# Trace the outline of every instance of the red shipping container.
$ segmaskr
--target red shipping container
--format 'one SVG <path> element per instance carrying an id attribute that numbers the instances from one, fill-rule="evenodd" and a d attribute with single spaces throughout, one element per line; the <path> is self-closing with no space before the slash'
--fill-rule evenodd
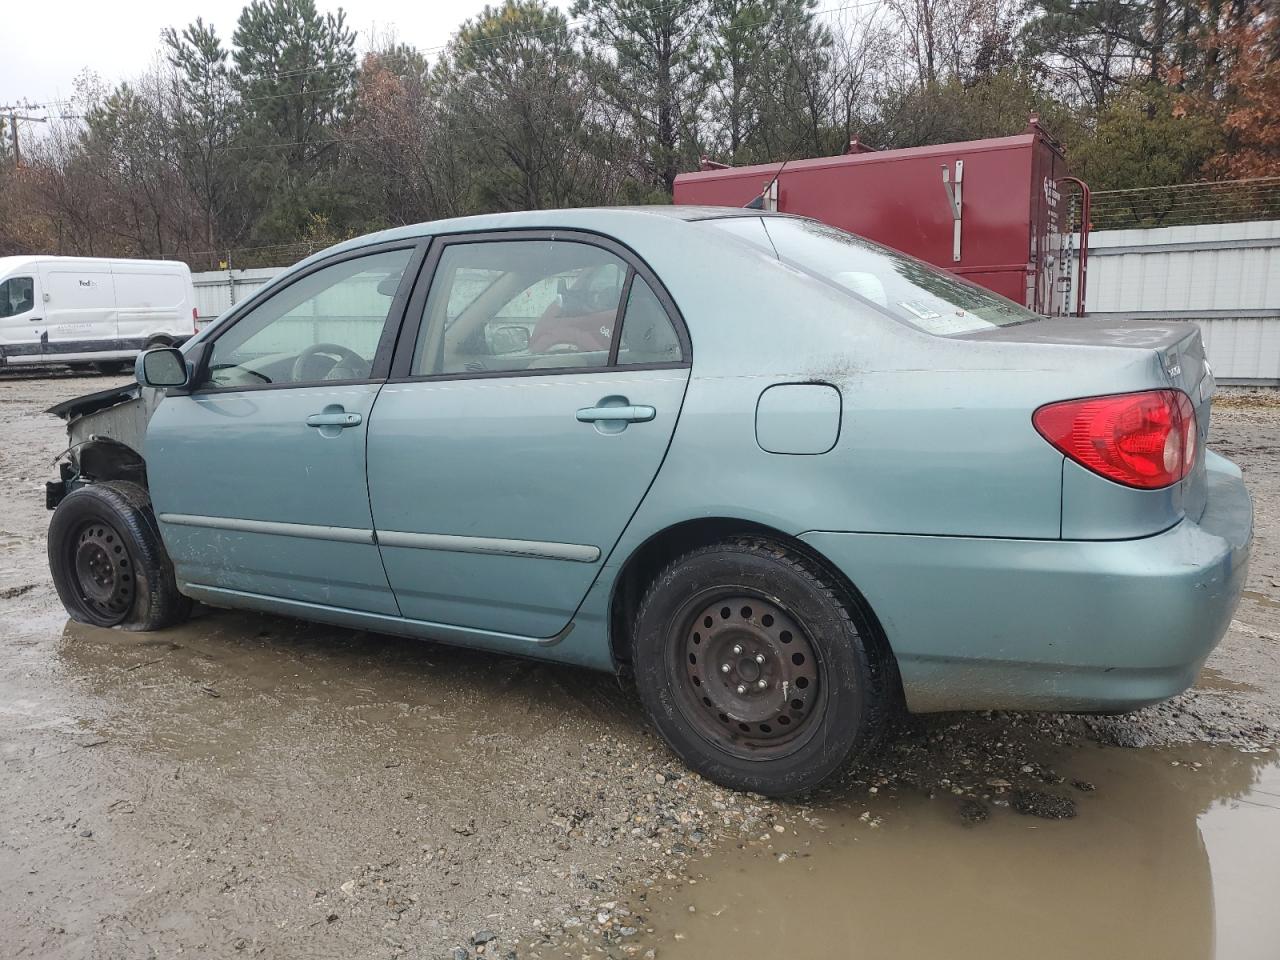
<path id="1" fill-rule="evenodd" d="M 1025 132 L 1016 136 L 897 150 L 870 152 L 854 141 L 845 155 L 735 168 L 704 163 L 704 171 L 677 176 L 673 202 L 683 204 L 742 207 L 763 195 L 763 208 L 811 217 L 909 254 L 973 281 L 1042 313 L 1052 315 L 1080 312 L 1084 296 L 1084 256 L 1072 246 L 1068 201 L 1072 184 L 1082 192 L 1081 222 L 1088 223 L 1088 187 L 1069 175 L 1061 146 L 1044 132 L 1033 117 Z M 1081 271 L 1074 299 L 1071 295 L 1072 271 Z"/>

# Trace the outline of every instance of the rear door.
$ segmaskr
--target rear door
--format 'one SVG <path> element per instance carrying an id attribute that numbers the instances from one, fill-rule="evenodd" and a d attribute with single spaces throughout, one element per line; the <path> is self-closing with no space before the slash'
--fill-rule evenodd
<path id="1" fill-rule="evenodd" d="M 656 278 L 626 250 L 599 237 L 557 231 L 554 237 L 526 232 L 447 239 L 432 251 L 429 294 L 422 284 L 409 307 L 391 378 L 378 398 L 369 430 L 369 491 L 384 566 L 404 617 L 523 636 L 551 637 L 566 626 L 656 475 L 673 434 L 689 375 L 689 344 L 678 314 Z"/>

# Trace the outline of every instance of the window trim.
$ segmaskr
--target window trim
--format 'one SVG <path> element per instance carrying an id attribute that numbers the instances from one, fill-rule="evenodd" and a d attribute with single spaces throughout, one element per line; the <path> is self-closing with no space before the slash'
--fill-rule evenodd
<path id="1" fill-rule="evenodd" d="M 522 377 L 577 375 L 617 372 L 689 368 L 692 364 L 691 341 L 682 315 L 666 288 L 638 254 L 612 237 L 580 229 L 515 228 L 436 235 L 421 270 L 421 282 L 415 286 L 406 308 L 387 383 L 405 383 Z M 631 280 L 637 274 L 647 282 L 665 311 L 680 343 L 681 357 L 678 361 L 620 365 L 615 362 L 622 331 L 619 326 L 611 340 L 609 361 L 606 365 L 423 374 L 411 374 L 413 355 L 422 329 L 427 298 L 434 285 L 441 257 L 448 247 L 459 244 L 537 240 L 556 240 L 583 243 L 597 247 L 619 258 L 629 268 L 623 294 L 629 295 Z M 619 306 L 620 314 L 625 314 L 625 295 Z"/>
<path id="2" fill-rule="evenodd" d="M 636 272 L 635 267 L 629 267 L 621 292 L 614 323 L 607 360 L 607 366 L 614 367 L 618 365 L 617 360 L 622 338 L 624 321 L 629 306 L 631 293 Z M 683 355 L 683 342 L 681 348 Z"/>
<path id="3" fill-rule="evenodd" d="M 432 237 L 415 237 L 354 248 L 325 258 L 291 274 L 280 283 L 269 283 L 229 314 L 206 339 L 199 341 L 199 357 L 192 377 L 194 385 L 183 392 L 190 396 L 317 387 L 363 385 L 386 382 L 395 348 L 405 316 L 405 309 L 410 300 L 431 244 Z M 201 386 L 213 353 L 213 345 L 238 323 L 268 301 L 297 282 L 323 269 L 348 261 L 398 250 L 410 250 L 410 256 L 389 309 L 386 321 L 373 358 L 369 377 L 357 379 L 292 381 L 286 382 L 217 386 Z"/>

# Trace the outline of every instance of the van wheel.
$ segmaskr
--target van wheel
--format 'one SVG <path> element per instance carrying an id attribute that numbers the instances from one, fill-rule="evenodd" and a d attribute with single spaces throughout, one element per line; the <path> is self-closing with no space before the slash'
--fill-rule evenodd
<path id="1" fill-rule="evenodd" d="M 118 375 L 125 369 L 125 361 L 99 361 L 93 363 L 93 367 L 98 373 L 106 375 Z"/>
<path id="2" fill-rule="evenodd" d="M 129 630 L 148 631 L 173 626 L 188 617 L 192 601 L 178 592 L 172 564 L 162 543 L 147 491 L 137 484 L 124 481 L 107 481 L 80 487 L 66 496 L 54 512 L 48 535 L 49 564 L 57 592 L 72 620 L 103 627 L 121 626 Z"/>
<path id="3" fill-rule="evenodd" d="M 858 607 L 846 601 L 831 575 L 806 556 L 774 541 L 743 537 L 694 550 L 668 565 L 648 589 L 635 620 L 633 663 L 640 696 L 658 731 L 688 765 L 722 786 L 774 796 L 794 795 L 814 788 L 868 749 L 880 735 L 892 702 L 892 659 Z"/>

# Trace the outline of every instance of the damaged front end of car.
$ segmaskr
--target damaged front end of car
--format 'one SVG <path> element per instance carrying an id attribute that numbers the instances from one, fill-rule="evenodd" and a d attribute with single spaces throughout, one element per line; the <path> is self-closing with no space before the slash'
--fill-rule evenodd
<path id="1" fill-rule="evenodd" d="M 69 445 L 58 458 L 59 479 L 46 482 L 46 508 L 53 511 L 70 492 L 89 483 L 110 480 L 126 480 L 147 488 L 146 467 L 142 452 L 147 424 L 160 398 L 159 391 L 145 389 L 136 384 L 126 384 L 59 403 L 46 411 L 67 422 Z"/>

